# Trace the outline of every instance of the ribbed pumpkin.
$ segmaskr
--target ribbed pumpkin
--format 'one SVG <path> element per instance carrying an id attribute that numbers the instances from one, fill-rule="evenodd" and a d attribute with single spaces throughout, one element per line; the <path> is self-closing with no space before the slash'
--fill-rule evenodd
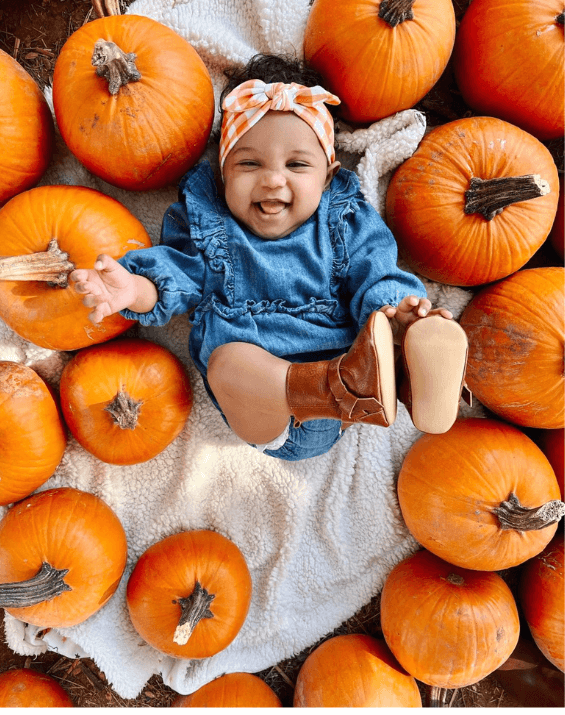
<path id="1" fill-rule="evenodd" d="M 293 707 L 421 707 L 422 703 L 418 687 L 414 678 L 399 665 L 384 641 L 362 634 L 349 634 L 334 637 L 325 641 L 309 655 L 299 671 L 294 696 Z"/>
<path id="2" fill-rule="evenodd" d="M 31 493 L 52 476 L 62 457 L 66 446 L 66 431 L 51 391 L 39 375 L 29 367 L 10 361 L 0 361 L 0 504 L 5 505 L 15 502 Z"/>
<path id="3" fill-rule="evenodd" d="M 66 423 L 75 438 L 85 449 L 103 462 L 120 465 L 129 465 L 148 461 L 165 449 L 181 432 L 192 409 L 192 392 L 189 378 L 180 360 L 166 348 L 146 340 L 131 338 L 120 339 L 79 351 L 65 367 L 61 376 L 60 385 L 61 406 Z"/>
<path id="4" fill-rule="evenodd" d="M 519 639 L 519 617 L 514 597 L 503 579 L 497 573 L 473 571 L 451 565 L 424 549 L 404 560 L 391 571 L 384 584 L 381 599 L 381 625 L 386 642 L 401 665 L 418 680 L 432 686 L 444 688 L 466 687 L 483 679 L 506 661 L 513 651 Z"/>
<path id="5" fill-rule="evenodd" d="M 556 430 L 564 426 L 565 378 L 563 369 L 565 333 L 564 315 L 565 297 L 565 270 L 560 267 L 540 267 L 520 271 L 492 286 L 488 286 L 474 296 L 465 309 L 459 320 L 469 339 L 469 351 L 466 378 L 469 388 L 481 403 L 504 419 L 522 426 Z"/>
<path id="6" fill-rule="evenodd" d="M 33 79 L 18 62 L 5 52 L 0 50 L 0 133 L 0 206 L 14 195 L 30 188 L 39 180 L 47 168 L 52 155 L 54 133 L 52 115 L 44 96 Z"/>
<path id="7" fill-rule="evenodd" d="M 398 497 L 403 517 L 410 532 L 424 547 L 444 560 L 464 568 L 485 571 L 493 571 L 517 566 L 541 552 L 556 532 L 558 522 L 565 510 L 553 469 L 539 447 L 516 427 L 488 418 L 464 418 L 457 421 L 448 432 L 438 435 L 426 434 L 419 438 L 407 452 L 398 478 Z"/>
<path id="8" fill-rule="evenodd" d="M 455 16 L 451 0 L 325 0 L 314 0 L 305 31 L 303 48 L 305 59 L 324 77 L 324 86 L 342 100 L 340 111 L 345 120 L 355 123 L 371 122 L 411 107 L 421 99 L 438 80 L 446 66 L 452 52 L 455 36 Z"/>
<path id="9" fill-rule="evenodd" d="M 87 169 L 111 184 L 130 190 L 156 189 L 176 182 L 198 159 L 205 149 L 214 117 L 214 100 L 212 84 L 208 71 L 194 48 L 172 29 L 149 18 L 133 15 L 118 15 L 98 19 L 82 26 L 67 39 L 56 62 L 53 79 L 53 102 L 58 125 L 64 140 L 72 152 Z"/>
<path id="10" fill-rule="evenodd" d="M 471 117 L 453 121 L 435 128 L 424 138 L 413 155 L 396 170 L 389 185 L 386 200 L 387 221 L 398 242 L 400 255 L 419 273 L 441 283 L 465 286 L 484 284 L 507 276 L 523 266 L 547 238 L 555 218 L 559 194 L 559 180 L 556 166 L 549 150 L 534 137 L 509 123 L 490 117 Z"/>
<path id="11" fill-rule="evenodd" d="M 252 594 L 252 581 L 244 556 L 234 543 L 220 534 L 209 530 L 183 531 L 165 538 L 149 547 L 137 561 L 127 584 L 127 603 L 132 624 L 141 637 L 159 651 L 177 658 L 198 659 L 209 657 L 226 648 L 238 634 L 247 616 Z"/>
<path id="12" fill-rule="evenodd" d="M 4 708 L 35 707 L 75 707 L 70 697 L 54 678 L 46 674 L 40 673 L 27 668 L 6 671 L 0 674 L 0 707 Z"/>
<path id="13" fill-rule="evenodd" d="M 473 0 L 464 15 L 458 29 L 453 56 L 454 73 L 464 100 L 475 111 L 507 120 L 542 139 L 553 139 L 564 135 L 564 47 L 563 18 L 565 7 L 563 0 Z"/>
<path id="14" fill-rule="evenodd" d="M 543 430 L 536 438 L 542 450 L 548 459 L 555 473 L 561 492 L 561 499 L 564 500 L 564 471 L 565 467 L 564 450 L 565 428 L 550 430 Z"/>
<path id="15" fill-rule="evenodd" d="M 59 628 L 72 626 L 84 621 L 100 609 L 110 598 L 117 588 L 126 563 L 127 547 L 125 532 L 116 514 L 103 500 L 93 494 L 72 488 L 64 487 L 44 491 L 21 500 L 8 511 L 0 523 L 0 606 L 17 619 L 36 626 Z"/>
<path id="16" fill-rule="evenodd" d="M 67 277 L 74 268 L 91 268 L 99 253 L 106 253 L 117 259 L 132 249 L 150 247 L 151 241 L 142 224 L 117 200 L 90 188 L 63 185 L 36 187 L 13 198 L 0 210 L 0 234 L 2 243 L 0 265 L 0 316 L 16 333 L 38 346 L 55 350 L 73 350 L 105 341 L 123 332 L 135 323 L 117 314 L 110 316 L 94 326 L 87 317 L 91 309 L 85 307 Z"/>
<path id="17" fill-rule="evenodd" d="M 534 640 L 546 658 L 562 671 L 565 671 L 565 622 L 564 541 L 563 533 L 559 532 L 542 553 L 527 562 L 522 569 L 520 584 L 520 603 Z"/>
<path id="18" fill-rule="evenodd" d="M 228 673 L 208 683 L 190 695 L 181 696 L 172 703 L 172 707 L 258 707 L 282 707 L 281 701 L 273 691 L 262 679 L 255 675 L 247 673 Z"/>

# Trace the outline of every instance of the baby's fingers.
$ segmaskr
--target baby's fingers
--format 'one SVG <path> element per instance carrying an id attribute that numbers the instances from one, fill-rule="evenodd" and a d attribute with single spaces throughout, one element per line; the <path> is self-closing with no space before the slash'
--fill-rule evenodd
<path id="1" fill-rule="evenodd" d="M 115 270 L 120 267 L 120 264 L 113 258 L 106 254 L 100 254 L 96 259 L 94 266 L 95 270 L 100 271 L 110 272 Z"/>
<path id="2" fill-rule="evenodd" d="M 89 295 L 101 295 L 101 290 L 99 286 L 92 282 L 84 279 L 84 282 L 77 282 L 74 287 L 76 292 L 80 294 Z"/>
<path id="3" fill-rule="evenodd" d="M 112 312 L 107 302 L 100 302 L 95 308 L 89 315 L 88 318 L 92 323 L 97 324 L 103 320 L 103 318 L 112 314 Z"/>

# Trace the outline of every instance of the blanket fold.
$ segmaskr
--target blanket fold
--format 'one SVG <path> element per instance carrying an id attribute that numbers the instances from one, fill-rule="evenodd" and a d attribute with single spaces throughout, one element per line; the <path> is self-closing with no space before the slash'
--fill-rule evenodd
<path id="1" fill-rule="evenodd" d="M 309 647 L 358 611 L 380 590 L 389 571 L 418 547 L 403 523 L 394 488 L 404 455 L 419 435 L 402 404 L 395 423 L 390 429 L 352 425 L 328 454 L 300 462 L 282 462 L 251 449 L 229 430 L 210 401 L 188 354 L 189 320 L 180 315 L 162 328 L 133 327 L 127 334 L 146 338 L 166 347 L 184 362 L 194 389 L 194 406 L 186 427 L 173 443 L 149 463 L 122 467 L 100 463 L 71 438 L 59 468 L 40 490 L 66 485 L 95 493 L 115 510 L 126 531 L 129 548 L 127 568 L 116 594 L 101 610 L 81 625 L 44 633 L 5 614 L 7 644 L 18 654 L 34 655 L 50 649 L 71 657 L 91 657 L 120 696 L 135 699 L 153 674 L 161 674 L 164 682 L 178 692 L 187 695 L 224 672 L 258 672 Z M 163 655 L 141 640 L 129 620 L 125 598 L 127 579 L 141 553 L 154 542 L 180 530 L 214 529 L 236 543 L 247 561 L 253 581 L 253 597 L 248 617 L 236 639 L 222 652 L 206 660 L 182 660 Z M 309 6 L 306 0 L 136 0 L 127 11 L 153 18 L 173 28 L 194 46 L 210 70 L 217 100 L 222 86 L 225 66 L 244 62 L 257 52 L 300 53 Z M 387 183 L 393 170 L 415 151 L 425 131 L 425 117 L 419 112 L 409 109 L 362 130 L 341 126 L 337 135 L 338 159 L 358 173 L 365 196 L 383 214 Z M 167 206 L 176 200 L 176 187 L 143 193 L 121 191 L 88 173 L 73 157 L 58 136 L 55 156 L 40 184 L 78 184 L 97 189 L 121 201 L 144 224 L 154 243 L 158 242 L 162 217 Z M 23 340 L 0 321 L 0 358 L 29 365 L 56 388 L 71 354 L 43 349 Z M 424 280 L 432 304 L 448 307 L 457 319 L 472 296 L 469 291 Z M 204 156 L 216 167 L 218 146 L 211 140 Z M 461 407 L 463 414 L 481 415 L 481 406 Z"/>

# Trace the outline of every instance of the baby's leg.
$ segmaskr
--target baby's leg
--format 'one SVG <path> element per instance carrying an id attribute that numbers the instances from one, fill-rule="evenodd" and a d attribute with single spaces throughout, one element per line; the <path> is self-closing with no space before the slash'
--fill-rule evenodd
<path id="1" fill-rule="evenodd" d="M 284 431 L 289 421 L 291 413 L 286 396 L 286 376 L 290 363 L 253 344 L 233 342 L 221 346 L 215 349 L 210 357 L 208 364 L 207 380 L 232 430 L 247 443 L 262 444 L 272 441 Z"/>

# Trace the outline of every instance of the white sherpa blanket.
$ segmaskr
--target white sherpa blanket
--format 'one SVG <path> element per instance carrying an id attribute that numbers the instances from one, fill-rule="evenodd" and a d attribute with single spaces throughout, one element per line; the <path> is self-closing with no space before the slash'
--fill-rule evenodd
<path id="1" fill-rule="evenodd" d="M 417 547 L 402 522 L 394 486 L 405 453 L 420 434 L 413 426 L 404 407 L 400 403 L 397 421 L 390 429 L 353 425 L 329 454 L 295 463 L 273 459 L 247 446 L 228 429 L 207 396 L 186 349 L 190 327 L 186 316 L 179 316 L 162 328 L 134 328 L 132 333 L 169 347 L 184 363 L 192 379 L 195 402 L 185 430 L 166 450 L 148 463 L 124 467 L 103 464 L 84 451 L 72 438 L 57 472 L 41 489 L 68 485 L 97 494 L 115 510 L 126 530 L 130 555 L 120 587 L 105 607 L 83 624 L 37 637 L 38 629 L 5 615 L 7 644 L 20 655 L 35 655 L 50 648 L 71 657 L 91 656 L 120 697 L 135 698 L 153 674 L 161 674 L 165 683 L 185 695 L 225 672 L 258 672 L 300 652 L 340 625 L 379 592 L 389 571 Z M 164 656 L 142 641 L 129 622 L 125 600 L 126 581 L 139 555 L 154 542 L 180 530 L 214 529 L 238 544 L 247 562 L 253 579 L 253 597 L 248 617 L 234 643 L 214 657 L 200 661 L 180 660 Z M 166 24 L 192 43 L 210 70 L 218 99 L 225 66 L 244 62 L 255 52 L 300 53 L 309 0 L 139 0 L 130 5 L 129 13 L 145 15 Z M 345 167 L 357 170 L 365 196 L 382 213 L 389 173 L 414 152 L 425 131 L 425 119 L 418 111 L 407 110 L 360 131 L 338 126 L 339 157 Z M 143 222 L 155 243 L 158 239 L 163 212 L 176 198 L 176 187 L 143 194 L 118 190 L 86 172 L 58 138 L 54 159 L 41 184 L 79 184 L 98 189 L 121 201 Z M 0 358 L 27 364 L 56 387 L 69 354 L 39 348 L 16 335 L 0 321 Z M 432 304 L 449 307 L 457 319 L 472 295 L 468 291 L 425 281 Z M 205 157 L 216 162 L 217 145 L 211 142 Z M 463 414 L 481 415 L 481 407 L 462 407 Z"/>

